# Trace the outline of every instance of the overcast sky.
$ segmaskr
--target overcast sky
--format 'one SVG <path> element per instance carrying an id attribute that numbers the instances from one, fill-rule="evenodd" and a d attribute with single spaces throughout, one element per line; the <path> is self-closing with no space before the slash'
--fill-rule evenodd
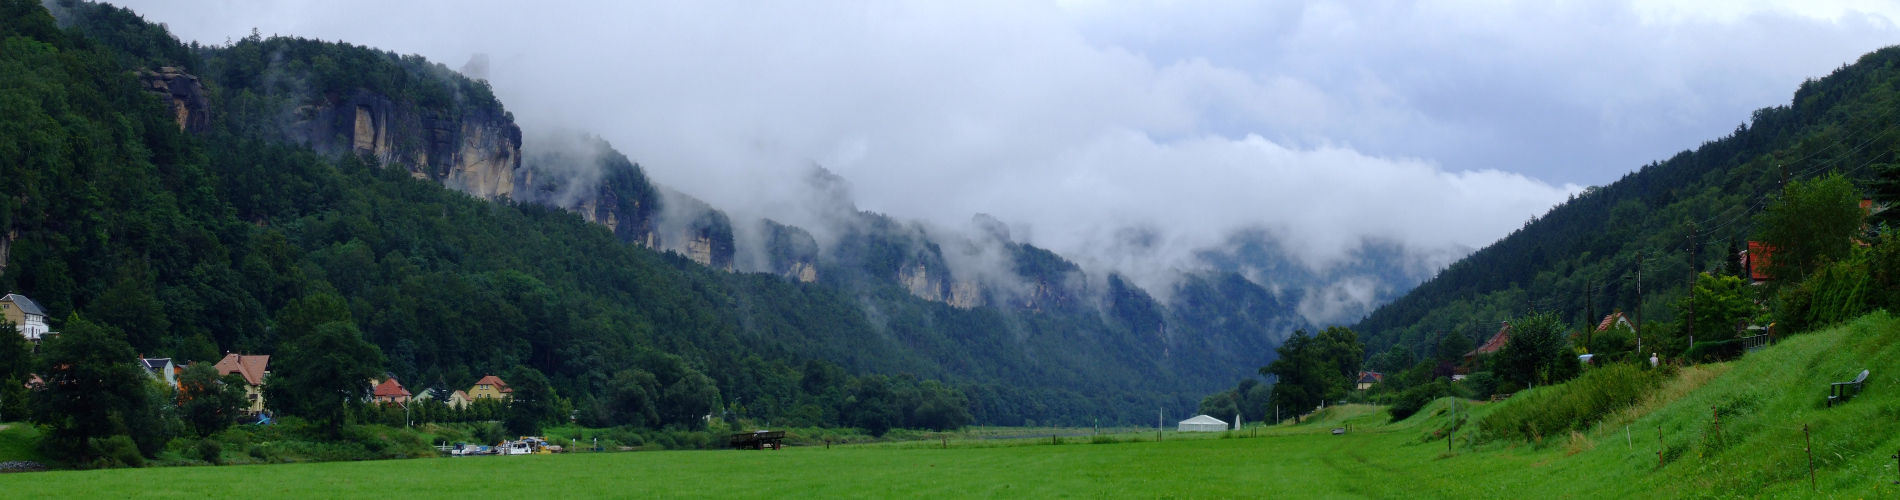
<path id="1" fill-rule="evenodd" d="M 848 179 L 862 208 L 954 227 L 983 212 L 1007 222 L 1024 238 L 1092 264 L 1130 271 L 1188 267 L 1187 250 L 1215 246 L 1236 229 L 1265 229 L 1283 237 L 1307 263 L 1323 268 L 1369 237 L 1399 242 L 1428 255 L 1486 245 L 1585 186 L 1607 183 L 1640 166 L 1731 132 L 1757 108 L 1786 103 L 1797 86 L 1900 39 L 1900 8 L 1889 2 L 1346 1 L 1338 2 L 1009 1 L 1005 2 L 608 2 L 523 6 L 518 2 L 258 1 L 138 0 L 124 3 L 187 40 L 219 45 L 251 31 L 344 41 L 428 57 L 456 69 L 478 52 L 490 56 L 489 80 L 526 129 L 569 127 L 597 132 L 646 167 L 655 179 L 735 212 L 781 215 L 799 196 L 788 184 L 814 161 Z M 1129 227 L 1157 232 L 1163 252 L 1104 254 Z"/>

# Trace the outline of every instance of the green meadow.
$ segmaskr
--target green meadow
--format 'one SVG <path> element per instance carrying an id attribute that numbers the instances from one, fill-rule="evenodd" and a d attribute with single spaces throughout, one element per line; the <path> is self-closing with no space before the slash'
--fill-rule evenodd
<path id="1" fill-rule="evenodd" d="M 1350 405 L 1327 409 L 1298 425 L 1287 423 L 1214 434 L 1139 433 L 1057 438 L 937 440 L 831 447 L 805 446 L 776 451 L 683 451 L 428 459 L 269 465 L 65 471 L 0 475 L 0 489 L 11 498 L 84 497 L 433 497 L 504 494 L 577 496 L 762 497 L 1105 497 L 1538 498 L 1656 498 L 1747 497 L 1900 498 L 1894 457 L 1900 445 L 1900 320 L 1878 312 L 1844 326 L 1793 337 L 1737 361 L 1676 369 L 1634 404 L 1618 408 L 1582 429 L 1528 439 L 1485 437 L 1479 422 L 1510 405 L 1549 404 L 1564 397 L 1589 394 L 1591 378 L 1527 391 L 1499 404 L 1440 400 L 1405 421 L 1391 422 L 1381 407 Z M 1848 378 L 1865 368 L 1873 371 L 1863 394 L 1844 404 L 1826 408 L 1827 383 Z M 1350 426 L 1352 432 L 1333 436 L 1331 429 Z"/>

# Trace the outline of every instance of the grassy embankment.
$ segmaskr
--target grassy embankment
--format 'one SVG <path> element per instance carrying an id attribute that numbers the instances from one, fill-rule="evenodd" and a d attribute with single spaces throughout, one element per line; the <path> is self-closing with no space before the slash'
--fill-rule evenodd
<path id="1" fill-rule="evenodd" d="M 1631 404 L 1597 414 L 1600 421 L 1576 431 L 1538 432 L 1529 441 L 1496 432 L 1496 422 L 1527 422 L 1555 401 L 1601 399 L 1593 395 L 1602 376 L 1521 393 L 1503 404 L 1437 401 L 1408 420 L 1388 424 L 1383 409 L 1356 405 L 1329 409 L 1305 424 L 1268 426 L 1236 433 L 1192 436 L 1170 433 L 1158 443 L 1153 432 L 1065 438 L 1053 446 L 1050 438 L 950 440 L 948 450 L 936 442 L 790 448 L 777 453 L 748 451 L 616 453 L 247 466 L 78 471 L 0 475 L 0 490 L 25 498 L 169 493 L 178 496 L 431 496 L 495 493 L 638 496 L 1280 496 L 1405 498 L 1554 497 L 1563 498 L 1809 496 L 1805 425 L 1811 433 L 1817 490 L 1829 498 L 1891 498 L 1900 494 L 1893 455 L 1900 442 L 1900 321 L 1882 312 L 1831 330 L 1795 336 L 1736 362 L 1691 367 L 1668 372 Z M 1824 408 L 1827 383 L 1849 378 L 1863 369 L 1873 370 L 1864 394 L 1843 406 Z M 1461 421 L 1449 452 L 1440 432 Z M 1328 430 L 1349 424 L 1355 432 L 1333 437 Z"/>

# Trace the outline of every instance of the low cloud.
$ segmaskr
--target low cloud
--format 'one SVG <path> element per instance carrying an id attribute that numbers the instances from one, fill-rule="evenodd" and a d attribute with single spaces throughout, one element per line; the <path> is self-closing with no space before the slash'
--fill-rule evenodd
<path id="1" fill-rule="evenodd" d="M 1434 269 L 1500 237 L 1579 190 L 1728 132 L 1755 108 L 1783 103 L 1802 79 L 1816 77 L 1895 38 L 1892 5 L 1812 2 L 1790 8 L 1741 2 L 1616 2 L 1451 4 L 1436 2 L 997 2 L 610 3 L 534 8 L 500 4 L 184 2 L 141 0 L 128 3 L 150 19 L 167 22 L 184 38 L 213 44 L 259 30 L 363 44 L 455 64 L 486 53 L 479 66 L 526 129 L 572 128 L 597 133 L 644 166 L 655 180 L 729 211 L 737 224 L 759 216 L 805 227 L 823 244 L 836 232 L 837 194 L 810 190 L 812 165 L 821 165 L 853 185 L 847 204 L 940 228 L 967 228 L 972 214 L 988 214 L 1008 225 L 1014 239 L 1050 248 L 1096 272 L 1114 270 L 1161 294 L 1179 272 L 1205 267 L 1197 252 L 1225 248 L 1237 232 L 1264 232 L 1316 275 L 1352 262 L 1368 242 L 1397 245 L 1409 264 Z M 1348 273 L 1330 285 L 1301 291 L 1309 317 L 1332 317 L 1377 295 L 1375 285 Z"/>

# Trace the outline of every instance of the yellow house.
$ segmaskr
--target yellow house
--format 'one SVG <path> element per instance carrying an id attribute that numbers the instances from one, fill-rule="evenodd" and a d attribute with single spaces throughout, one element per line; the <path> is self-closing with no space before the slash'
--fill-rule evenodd
<path id="1" fill-rule="evenodd" d="M 446 404 L 451 407 L 460 409 L 467 408 L 471 402 L 466 392 L 461 390 L 456 390 L 446 399 Z"/>
<path id="2" fill-rule="evenodd" d="M 246 411 L 253 414 L 261 413 L 265 407 L 262 388 L 269 373 L 267 367 L 269 355 L 245 355 L 234 353 L 228 353 L 224 358 L 217 362 L 215 366 L 221 376 L 236 373 L 241 374 L 247 383 L 246 390 L 248 404 Z"/>
<path id="3" fill-rule="evenodd" d="M 45 313 L 38 304 L 22 295 L 14 294 L 6 294 L 0 297 L 0 317 L 13 324 L 28 341 L 37 344 L 41 341 L 43 336 L 51 333 L 48 328 Z"/>
<path id="4" fill-rule="evenodd" d="M 467 391 L 467 396 L 471 401 L 483 399 L 507 399 L 511 398 L 512 389 L 498 377 L 493 375 L 487 375 L 480 379 L 472 388 Z"/>

